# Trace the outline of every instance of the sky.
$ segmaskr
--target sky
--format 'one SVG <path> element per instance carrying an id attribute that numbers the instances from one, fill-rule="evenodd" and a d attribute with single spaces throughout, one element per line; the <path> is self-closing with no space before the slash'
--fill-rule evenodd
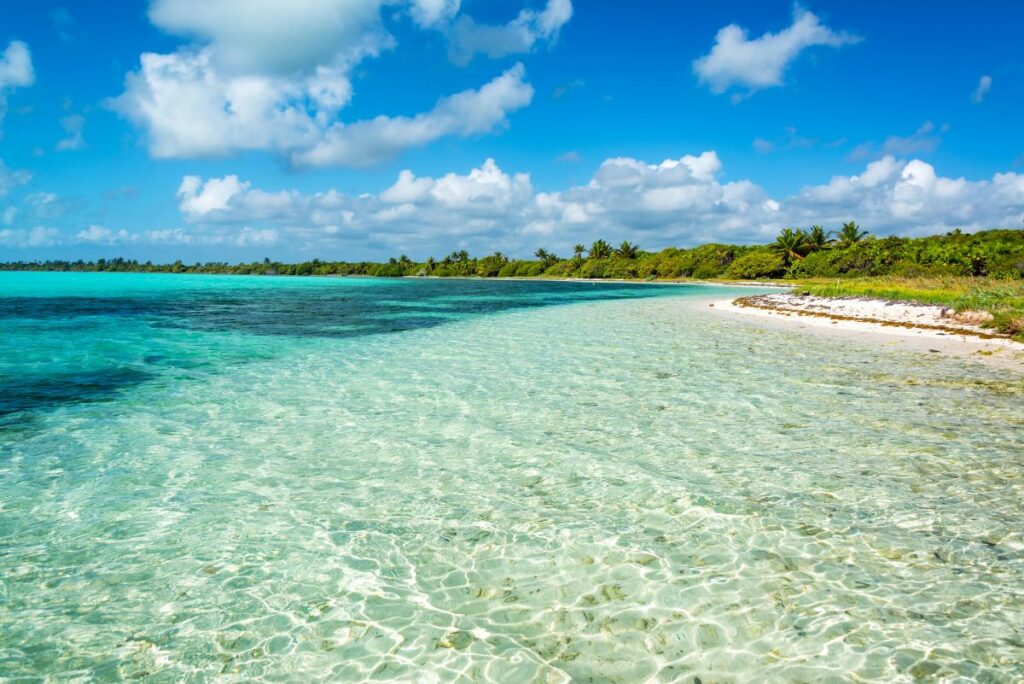
<path id="1" fill-rule="evenodd" d="M 126 257 L 145 261 L 370 260 L 406 254 L 417 260 L 461 250 L 527 257 L 541 246 L 565 257 L 576 243 L 630 240 L 648 250 L 713 242 L 768 243 L 782 227 L 820 224 L 831 230 L 852 219 L 875 235 L 912 235 L 1024 225 L 1024 41 L 1024 4 L 1005 1 L 864 3 L 779 1 L 719 2 L 576 0 L 67 0 L 6 0 L 0 4 L 0 261 Z"/>

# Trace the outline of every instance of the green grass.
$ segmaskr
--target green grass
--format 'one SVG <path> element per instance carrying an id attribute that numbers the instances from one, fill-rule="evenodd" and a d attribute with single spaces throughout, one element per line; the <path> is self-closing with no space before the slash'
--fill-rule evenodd
<path id="1" fill-rule="evenodd" d="M 885 276 L 886 277 L 800 280 L 800 288 L 818 296 L 853 296 L 874 297 L 888 300 L 917 302 L 947 306 L 959 312 L 970 311 L 984 311 L 992 314 L 993 320 L 986 325 L 1024 342 L 1024 282 L 977 277 L 912 278 Z"/>

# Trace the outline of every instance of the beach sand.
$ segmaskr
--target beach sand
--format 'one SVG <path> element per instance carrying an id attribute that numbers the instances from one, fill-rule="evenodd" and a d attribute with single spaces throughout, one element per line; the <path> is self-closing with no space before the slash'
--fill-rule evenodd
<path id="1" fill-rule="evenodd" d="M 1024 345 L 1002 336 L 994 336 L 989 328 L 955 322 L 943 307 L 863 298 L 824 298 L 783 293 L 750 298 L 720 300 L 709 305 L 709 309 L 719 315 L 758 321 L 771 326 L 803 330 L 809 333 L 829 335 L 913 351 L 942 354 L 966 358 L 994 367 L 1024 374 Z"/>

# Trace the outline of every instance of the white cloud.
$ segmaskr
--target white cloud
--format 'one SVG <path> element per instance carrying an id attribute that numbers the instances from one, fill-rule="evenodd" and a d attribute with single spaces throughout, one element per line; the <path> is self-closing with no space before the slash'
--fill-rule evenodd
<path id="1" fill-rule="evenodd" d="M 298 0 L 287 4 L 276 0 L 153 0 L 148 15 L 155 26 L 192 41 L 171 54 L 142 53 L 139 68 L 126 76 L 124 93 L 107 104 L 146 133 L 150 155 L 160 158 L 218 157 L 251 150 L 275 152 L 300 165 L 367 166 L 397 155 L 407 147 L 427 144 L 443 136 L 483 134 L 507 125 L 507 114 L 528 105 L 534 95 L 520 64 L 479 88 L 440 98 L 433 110 L 409 116 L 384 116 L 345 122 L 339 115 L 353 98 L 352 70 L 364 60 L 396 45 L 381 19 L 382 12 L 397 5 L 407 11 L 416 27 L 444 32 L 455 51 L 467 60 L 480 51 L 496 56 L 528 51 L 538 44 L 553 42 L 572 14 L 571 0 L 549 0 L 542 10 L 523 9 L 515 20 L 503 26 L 480 25 L 459 14 L 461 0 Z"/>
<path id="2" fill-rule="evenodd" d="M 156 157 L 188 157 L 221 156 L 244 150 L 262 150 L 289 153 L 295 164 L 366 166 L 391 157 L 409 146 L 422 145 L 443 136 L 484 133 L 505 122 L 505 115 L 528 104 L 534 90 L 523 80 L 524 72 L 519 64 L 481 88 L 442 98 L 432 111 L 409 117 L 381 117 L 344 124 L 334 120 L 334 115 L 349 99 L 348 80 L 327 69 L 318 69 L 313 75 L 300 80 L 266 76 L 247 76 L 225 79 L 212 67 L 212 55 L 206 50 L 195 53 L 180 52 L 171 55 L 143 54 L 141 71 L 129 75 L 125 94 L 113 101 L 116 109 L 149 132 L 151 153 Z"/>
<path id="3" fill-rule="evenodd" d="M 114 231 L 103 226 L 94 224 L 76 234 L 75 240 L 79 242 L 98 244 L 112 244 L 127 240 L 130 235 L 124 230 Z"/>
<path id="4" fill-rule="evenodd" d="M 203 183 L 201 178 L 194 176 L 188 176 L 184 177 L 177 193 L 180 201 L 179 206 L 182 212 L 189 218 L 202 217 L 217 212 L 226 211 L 232 198 L 246 190 L 249 186 L 249 182 L 241 183 L 236 175 L 230 175 L 219 179 L 211 179 Z"/>
<path id="5" fill-rule="evenodd" d="M 380 21 L 381 0 L 293 0 L 287 3 L 276 0 L 156 0 L 150 5 L 149 16 L 153 24 L 166 31 L 192 39 L 209 46 L 216 65 L 231 73 L 256 73 L 285 75 L 297 72 L 309 72 L 322 65 L 351 65 L 366 56 L 376 55 L 391 42 Z"/>
<path id="6" fill-rule="evenodd" d="M 458 12 L 460 5 L 460 0 L 410 0 L 410 13 L 414 21 L 423 28 L 436 27 L 452 20 Z"/>
<path id="7" fill-rule="evenodd" d="M 774 197 L 750 179 L 725 180 L 722 161 L 713 150 L 654 163 L 628 157 L 610 158 L 601 163 L 587 182 L 559 190 L 537 191 L 526 173 L 507 173 L 491 158 L 469 172 L 420 177 L 409 169 L 400 172 L 392 185 L 375 194 L 349 195 L 333 188 L 313 194 L 290 189 L 264 190 L 234 175 L 216 178 L 184 177 L 176 197 L 187 226 L 134 232 L 90 225 L 63 233 L 48 227 L 0 229 L 1 245 L 23 248 L 81 244 L 223 248 L 229 257 L 232 249 L 275 245 L 292 255 L 323 258 L 342 249 L 347 259 L 382 258 L 402 252 L 421 257 L 464 248 L 478 254 L 497 250 L 526 257 L 540 244 L 566 255 L 574 243 L 601 239 L 634 241 L 649 249 L 714 242 L 763 243 L 772 240 L 781 227 L 820 224 L 833 229 L 851 218 L 875 234 L 932 234 L 959 228 L 1019 227 L 1024 219 L 1024 174 L 1002 173 L 980 180 L 943 176 L 929 162 L 886 155 L 867 164 L 860 174 L 835 177 L 786 197 Z M 35 193 L 26 207 L 45 210 L 61 201 L 51 193 Z"/>
<path id="8" fill-rule="evenodd" d="M 992 85 L 992 78 L 988 75 L 984 75 L 980 77 L 979 82 L 971 97 L 972 102 L 976 104 L 980 104 L 990 90 Z"/>
<path id="9" fill-rule="evenodd" d="M 212 52 L 205 48 L 197 52 L 183 51 L 168 55 L 145 53 L 141 56 L 141 69 L 127 76 L 125 93 L 111 102 L 114 109 L 148 132 L 150 153 L 155 157 L 196 157 L 226 155 L 239 150 L 286 150 L 315 143 L 320 126 L 306 108 L 315 98 L 311 94 L 312 78 L 292 79 L 269 76 L 224 76 L 214 68 Z M 342 93 L 335 89 L 335 95 L 340 98 Z"/>
<path id="10" fill-rule="evenodd" d="M 431 178 L 416 178 L 409 170 L 401 171 L 398 182 L 378 195 L 385 203 L 398 203 L 424 206 L 433 205 L 465 210 L 481 210 L 486 213 L 496 210 L 505 210 L 529 200 L 532 195 L 531 183 L 528 174 L 516 174 L 510 177 L 499 168 L 493 159 L 487 159 L 483 165 L 464 176 L 452 173 L 435 180 Z"/>
<path id="11" fill-rule="evenodd" d="M 506 115 L 528 105 L 533 96 L 533 88 L 523 80 L 525 72 L 522 64 L 518 64 L 478 90 L 469 90 L 441 99 L 430 112 L 411 117 L 379 117 L 350 124 L 334 124 L 324 134 L 321 140 L 309 149 L 293 154 L 292 161 L 297 165 L 324 166 L 332 165 L 367 166 L 392 157 L 405 148 L 422 145 L 448 135 L 466 136 L 485 133 L 507 124 Z"/>
<path id="12" fill-rule="evenodd" d="M 30 52 L 26 44 L 20 41 L 11 41 L 0 56 L 0 89 L 32 86 L 34 80 L 34 72 Z"/>
<path id="13" fill-rule="evenodd" d="M 16 88 L 26 87 L 33 84 L 35 77 L 30 52 L 26 44 L 20 41 L 11 41 L 6 48 L 0 55 L 0 124 L 5 116 L 7 107 L 6 98 L 7 92 Z"/>
<path id="14" fill-rule="evenodd" d="M 529 52 L 538 44 L 551 44 L 556 40 L 563 26 L 571 19 L 573 12 L 572 0 L 549 0 L 541 12 L 528 9 L 522 10 L 516 18 L 503 25 L 479 24 L 466 15 L 459 18 L 449 31 L 450 57 L 455 63 L 466 64 L 478 53 L 493 58 Z"/>
<path id="15" fill-rule="evenodd" d="M 734 87 L 746 88 L 749 92 L 782 85 L 786 68 L 806 48 L 817 46 L 839 47 L 859 41 L 858 37 L 842 32 L 836 32 L 822 24 L 815 14 L 796 8 L 792 25 L 777 33 L 767 33 L 755 39 L 749 40 L 747 30 L 736 24 L 731 24 L 719 30 L 710 53 L 693 62 L 693 68 L 700 81 L 708 86 L 713 93 L 720 94 Z"/>
<path id="16" fill-rule="evenodd" d="M 838 222 L 844 216 L 849 216 L 880 233 L 923 234 L 946 231 L 955 228 L 978 229 L 996 227 L 1018 227 L 1024 220 L 1024 176 L 1011 173 L 995 174 L 992 179 L 973 181 L 939 176 L 932 165 L 920 160 L 902 162 L 890 155 L 869 164 L 861 176 L 834 177 L 828 185 L 805 188 L 793 203 L 797 219 Z"/>
<path id="17" fill-rule="evenodd" d="M 977 181 L 940 176 L 931 164 L 915 159 L 903 161 L 889 155 L 870 163 L 859 175 L 834 177 L 825 184 L 808 186 L 790 197 L 774 198 L 750 180 L 722 181 L 722 162 L 714 151 L 653 164 L 624 156 L 603 161 L 588 183 L 558 191 L 536 192 L 527 173 L 509 174 L 490 159 L 465 174 L 451 173 L 438 177 L 422 177 L 404 169 L 392 185 L 377 194 L 350 196 L 336 190 L 310 194 L 292 190 L 264 191 L 232 176 L 205 180 L 187 177 L 179 198 L 184 216 L 200 230 L 218 234 L 233 223 L 275 232 L 275 244 L 291 246 L 317 257 L 340 243 L 378 258 L 401 252 L 439 255 L 461 247 L 481 254 L 497 249 L 510 254 L 529 255 L 539 243 L 566 253 L 573 243 L 599 238 L 633 240 L 648 248 L 716 242 L 769 242 L 782 226 L 821 224 L 834 227 L 853 218 L 876 234 L 926 234 L 959 228 L 972 229 L 1020 225 L 1024 217 L 1024 175 L 1008 173 Z"/>
<path id="18" fill-rule="evenodd" d="M 83 149 L 85 146 L 83 132 L 85 121 L 84 117 L 78 114 L 73 114 L 61 119 L 60 123 L 66 135 L 66 137 L 57 142 L 56 149 L 60 151 L 70 151 Z"/>

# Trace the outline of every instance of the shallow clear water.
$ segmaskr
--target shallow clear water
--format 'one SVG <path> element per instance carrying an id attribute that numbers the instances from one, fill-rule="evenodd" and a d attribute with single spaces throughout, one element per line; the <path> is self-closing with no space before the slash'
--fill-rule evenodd
<path id="1" fill-rule="evenodd" d="M 732 294 L 721 288 L 544 283 L 34 274 L 0 275 L 0 677 L 181 680 L 662 681 L 1017 681 L 1024 676 L 1024 389 L 1020 378 L 936 357 L 775 330 L 707 315 L 706 301 Z"/>

